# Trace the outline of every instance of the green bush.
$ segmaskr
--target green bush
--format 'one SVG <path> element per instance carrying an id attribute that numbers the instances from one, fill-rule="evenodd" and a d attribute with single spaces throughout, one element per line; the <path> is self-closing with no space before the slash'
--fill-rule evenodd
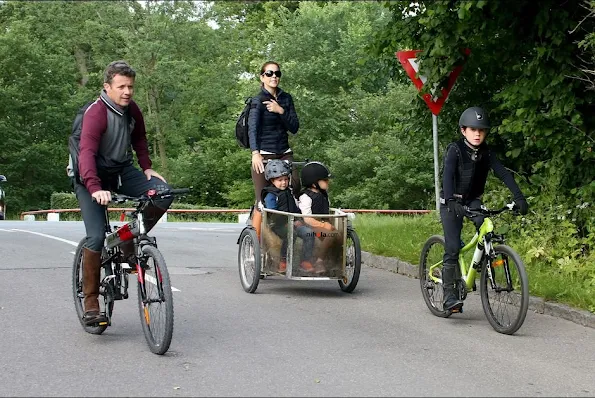
<path id="1" fill-rule="evenodd" d="M 510 230 L 506 235 L 506 243 L 519 253 L 526 266 L 531 294 L 548 300 L 566 303 L 595 313 L 595 251 L 592 250 L 594 237 L 592 232 L 586 236 L 581 236 L 575 222 L 579 217 L 575 211 L 589 211 L 588 204 L 572 209 L 565 205 L 549 205 L 535 203 L 526 217 L 516 217 L 509 213 L 493 218 L 495 227 L 509 226 Z M 357 215 L 353 225 L 360 237 L 363 250 L 380 255 L 395 257 L 415 265 L 419 263 L 420 252 L 426 239 L 433 234 L 444 234 L 434 211 L 429 215 L 414 216 Z M 473 224 L 466 220 L 461 238 L 467 242 L 475 232 Z"/>
<path id="2" fill-rule="evenodd" d="M 75 209 L 79 208 L 79 204 L 74 193 L 68 193 L 61 192 L 57 193 L 52 193 L 50 200 L 50 205 L 51 209 Z M 117 204 L 113 203 L 108 207 L 125 208 L 129 208 L 134 207 L 133 202 L 126 202 L 122 204 Z"/>
<path id="3" fill-rule="evenodd" d="M 60 192 L 52 193 L 50 200 L 50 209 L 73 209 L 79 207 L 78 202 L 74 193 Z"/>

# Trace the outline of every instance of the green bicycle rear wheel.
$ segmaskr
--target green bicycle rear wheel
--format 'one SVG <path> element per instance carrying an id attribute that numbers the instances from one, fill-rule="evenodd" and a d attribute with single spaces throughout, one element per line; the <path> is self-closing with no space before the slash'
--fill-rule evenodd
<path id="1" fill-rule="evenodd" d="M 432 314 L 436 316 L 445 318 L 450 316 L 452 312 L 443 310 L 443 301 L 444 295 L 442 283 L 434 281 L 430 276 L 430 269 L 434 264 L 440 264 L 432 270 L 432 276 L 441 280 L 442 263 L 445 249 L 445 241 L 443 236 L 438 235 L 434 235 L 427 240 L 422 249 L 419 266 L 419 276 L 422 295 L 427 306 Z"/>

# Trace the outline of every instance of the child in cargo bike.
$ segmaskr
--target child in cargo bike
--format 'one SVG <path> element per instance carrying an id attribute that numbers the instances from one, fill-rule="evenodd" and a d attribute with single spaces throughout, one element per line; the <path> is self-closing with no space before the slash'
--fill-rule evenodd
<path id="1" fill-rule="evenodd" d="M 268 160 L 265 168 L 264 175 L 268 185 L 263 188 L 261 195 L 261 199 L 265 208 L 292 213 L 301 213 L 289 188 L 289 177 L 291 174 L 291 168 L 287 162 L 278 159 Z M 312 264 L 312 256 L 315 236 L 312 229 L 300 220 L 295 220 L 293 224 L 294 230 L 294 236 L 302 238 L 302 254 L 300 268 L 306 272 L 314 272 L 314 267 Z M 288 241 L 288 217 L 284 215 L 270 213 L 268 216 L 272 221 L 271 226 L 272 231 L 281 238 L 282 244 L 280 253 L 281 259 L 279 266 L 279 272 L 286 272 L 287 260 L 286 261 Z"/>
<path id="2" fill-rule="evenodd" d="M 330 214 L 330 202 L 328 197 L 329 181 L 331 174 L 329 170 L 323 163 L 315 161 L 311 161 L 304 166 L 301 173 L 301 181 L 303 189 L 302 193 L 299 197 L 299 207 L 304 217 L 304 222 L 314 230 L 315 234 L 320 241 L 320 252 L 324 255 L 334 257 L 332 248 L 341 248 L 343 237 L 337 230 L 330 221 L 331 219 L 308 217 L 305 215 L 320 214 Z M 323 259 L 318 258 L 315 264 L 316 271 L 322 273 L 326 272 Z"/>

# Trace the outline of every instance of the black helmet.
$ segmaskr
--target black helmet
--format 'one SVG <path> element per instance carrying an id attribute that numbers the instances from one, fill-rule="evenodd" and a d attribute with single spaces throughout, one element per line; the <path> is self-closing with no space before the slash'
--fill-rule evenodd
<path id="1" fill-rule="evenodd" d="M 288 176 L 291 174 L 291 170 L 289 164 L 282 160 L 278 159 L 274 159 L 268 161 L 266 165 L 264 173 L 265 175 L 265 180 L 269 181 L 273 178 L 284 176 Z"/>
<path id="2" fill-rule="evenodd" d="M 314 184 L 317 184 L 317 181 L 327 179 L 332 177 L 330 172 L 326 166 L 322 162 L 313 161 L 306 164 L 303 168 L 301 174 L 301 181 L 303 187 L 309 187 Z"/>
<path id="3" fill-rule="evenodd" d="M 459 122 L 459 127 L 469 127 L 479 129 L 489 129 L 490 125 L 488 117 L 486 113 L 482 108 L 478 107 L 470 107 L 463 112 L 460 117 Z"/>

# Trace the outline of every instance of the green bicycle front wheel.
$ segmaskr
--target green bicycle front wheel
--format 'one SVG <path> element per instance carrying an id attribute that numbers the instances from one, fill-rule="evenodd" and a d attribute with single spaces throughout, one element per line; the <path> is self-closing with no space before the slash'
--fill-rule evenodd
<path id="1" fill-rule="evenodd" d="M 505 245 L 496 245 L 493 256 L 488 257 L 482 268 L 481 279 L 481 298 L 483 309 L 490 324 L 497 332 L 510 335 L 514 333 L 522 326 L 528 310 L 529 298 L 528 276 L 521 258 L 513 249 Z M 490 270 L 492 275 L 493 285 L 489 277 Z"/>

